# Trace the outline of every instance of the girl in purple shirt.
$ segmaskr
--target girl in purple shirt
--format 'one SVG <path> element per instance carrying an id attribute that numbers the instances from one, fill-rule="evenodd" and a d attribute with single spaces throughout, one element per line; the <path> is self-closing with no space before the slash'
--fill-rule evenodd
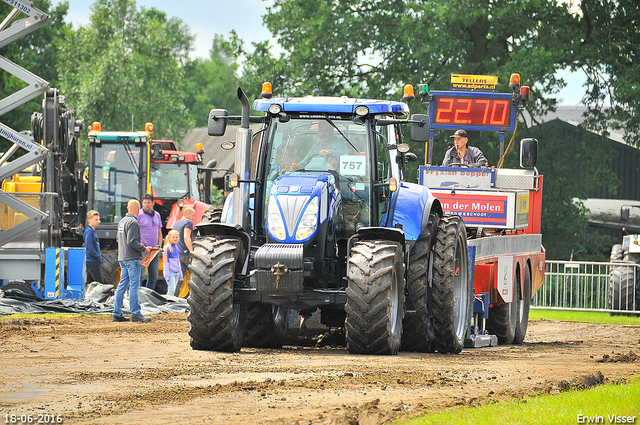
<path id="1" fill-rule="evenodd" d="M 179 287 L 178 282 L 182 282 L 183 278 L 183 275 L 180 263 L 180 250 L 178 246 L 179 238 L 180 237 L 179 232 L 175 230 L 170 230 L 165 239 L 163 251 L 164 276 L 167 282 L 168 287 L 167 291 L 167 295 L 175 295 L 176 287 Z"/>

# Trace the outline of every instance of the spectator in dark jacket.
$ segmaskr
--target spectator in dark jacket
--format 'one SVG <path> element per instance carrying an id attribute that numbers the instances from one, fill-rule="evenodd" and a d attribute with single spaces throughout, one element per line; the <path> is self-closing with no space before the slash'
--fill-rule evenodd
<path id="1" fill-rule="evenodd" d="M 140 204 L 137 200 L 133 199 L 128 202 L 127 209 L 128 213 L 119 221 L 118 226 L 117 238 L 118 242 L 118 258 L 121 269 L 121 278 L 117 288 L 114 300 L 114 305 L 113 321 L 119 322 L 130 321 L 122 313 L 125 290 L 129 289 L 129 296 L 130 308 L 132 315 L 131 320 L 139 322 L 148 322 L 152 319 L 142 315 L 139 299 L 141 261 L 143 254 L 150 252 L 150 248 L 143 245 L 140 241 L 140 227 L 137 218 L 140 208 Z"/>
<path id="2" fill-rule="evenodd" d="M 100 216 L 98 212 L 94 210 L 90 210 L 87 214 L 87 225 L 84 232 L 84 241 L 86 257 L 86 275 L 87 283 L 96 282 L 102 283 L 101 266 L 103 261 L 101 256 L 99 239 L 95 229 L 100 223 Z"/>
<path id="3" fill-rule="evenodd" d="M 190 258 L 190 254 L 193 250 L 192 240 L 193 224 L 193 220 L 195 217 L 195 209 L 188 207 L 183 208 L 183 214 L 182 218 L 174 223 L 173 229 L 179 232 L 179 239 L 178 246 L 180 249 L 180 259 L 183 275 L 185 274 L 191 259 Z M 179 285 L 175 292 L 179 292 L 180 288 Z"/>
<path id="4" fill-rule="evenodd" d="M 468 167 L 482 167 L 486 166 L 488 162 L 480 149 L 474 147 L 468 146 L 468 136 L 466 130 L 458 130 L 450 137 L 454 138 L 454 146 L 447 150 L 443 161 L 442 166 L 447 166 L 450 164 L 461 164 Z"/>

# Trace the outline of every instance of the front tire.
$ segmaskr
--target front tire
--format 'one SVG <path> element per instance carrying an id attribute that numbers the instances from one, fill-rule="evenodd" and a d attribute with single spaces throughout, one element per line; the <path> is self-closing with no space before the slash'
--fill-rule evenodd
<path id="1" fill-rule="evenodd" d="M 241 349 L 243 338 L 243 323 L 240 304 L 234 304 L 233 295 L 235 268 L 240 244 L 238 240 L 230 238 L 218 238 L 208 236 L 195 239 L 191 265 L 189 267 L 191 274 L 188 302 L 190 309 L 188 319 L 191 325 L 189 331 L 192 349 L 205 349 L 217 351 L 236 352 Z"/>
<path id="2" fill-rule="evenodd" d="M 348 281 L 345 325 L 347 346 L 351 353 L 360 354 L 396 354 L 400 348 L 404 307 L 404 265 L 401 245 L 394 242 L 382 241 L 364 241 L 355 243 L 350 252 L 347 275 Z"/>
<path id="3" fill-rule="evenodd" d="M 466 239 L 466 230 L 462 217 L 451 215 L 442 217 L 439 222 L 434 244 L 434 254 L 432 292 L 433 320 L 435 339 L 435 346 L 439 353 L 458 353 L 462 351 L 467 330 L 471 304 L 469 281 L 468 249 Z"/>
<path id="4" fill-rule="evenodd" d="M 248 347 L 257 348 L 281 348 L 285 341 L 288 324 L 289 309 L 268 304 L 253 303 L 246 306 L 244 311 L 245 321 L 245 336 L 244 345 Z"/>

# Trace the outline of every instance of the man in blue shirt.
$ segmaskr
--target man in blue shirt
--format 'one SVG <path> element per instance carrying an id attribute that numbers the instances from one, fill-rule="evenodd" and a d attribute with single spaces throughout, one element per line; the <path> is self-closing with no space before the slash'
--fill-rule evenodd
<path id="1" fill-rule="evenodd" d="M 154 203 L 154 197 L 150 194 L 145 194 L 142 200 L 142 208 L 137 216 L 140 227 L 141 239 L 142 244 L 149 247 L 162 246 L 163 239 L 162 234 L 162 222 L 160 214 L 153 209 Z M 147 268 L 147 280 L 146 287 L 155 291 L 155 287 L 158 275 L 160 255 L 156 255 Z M 145 267 L 141 266 L 141 273 L 140 282 L 142 282 L 145 272 Z"/>
<path id="2" fill-rule="evenodd" d="M 86 278 L 87 283 L 96 282 L 102 283 L 101 266 L 103 261 L 100 250 L 99 238 L 95 230 L 100 223 L 100 213 L 94 210 L 90 210 L 87 214 L 87 227 L 86 227 L 83 235 L 86 255 Z"/>

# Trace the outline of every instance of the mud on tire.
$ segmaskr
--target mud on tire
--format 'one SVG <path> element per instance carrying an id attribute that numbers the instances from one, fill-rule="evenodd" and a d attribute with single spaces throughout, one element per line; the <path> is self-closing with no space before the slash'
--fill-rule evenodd
<path id="1" fill-rule="evenodd" d="M 351 353 L 364 354 L 396 354 L 400 347 L 404 306 L 404 265 L 401 245 L 397 243 L 385 241 L 364 241 L 355 243 L 351 250 L 348 262 L 348 286 L 346 291 L 347 301 L 345 306 L 346 318 L 345 322 L 347 347 Z"/>
<path id="2" fill-rule="evenodd" d="M 188 300 L 190 310 L 188 318 L 191 325 L 189 332 L 192 348 L 232 352 L 239 351 L 242 345 L 243 337 L 243 326 L 242 307 L 238 304 L 234 304 L 233 297 L 235 266 L 240 244 L 238 240 L 230 238 L 218 238 L 208 236 L 195 239 L 191 263 L 189 267 L 191 278 L 188 284 L 190 290 Z"/>
<path id="3" fill-rule="evenodd" d="M 463 348 L 470 314 L 471 300 L 469 285 L 468 254 L 465 225 L 460 216 L 451 215 L 442 217 L 439 221 L 434 243 L 434 254 L 432 286 L 432 311 L 435 339 L 435 348 L 441 353 L 459 353 Z"/>

